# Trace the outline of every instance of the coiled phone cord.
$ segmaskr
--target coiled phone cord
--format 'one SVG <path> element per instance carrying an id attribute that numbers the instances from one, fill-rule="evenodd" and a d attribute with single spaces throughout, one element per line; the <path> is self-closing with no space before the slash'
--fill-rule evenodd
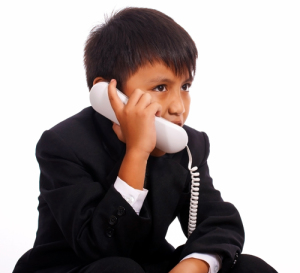
<path id="1" fill-rule="evenodd" d="M 199 168 L 196 166 L 192 167 L 192 156 L 188 146 L 186 146 L 189 158 L 188 169 L 190 170 L 191 178 L 191 189 L 190 206 L 189 211 L 188 232 L 188 237 L 189 237 L 191 233 L 195 230 L 197 221 L 198 200 L 199 198 L 200 178 L 200 173 L 195 171 Z"/>

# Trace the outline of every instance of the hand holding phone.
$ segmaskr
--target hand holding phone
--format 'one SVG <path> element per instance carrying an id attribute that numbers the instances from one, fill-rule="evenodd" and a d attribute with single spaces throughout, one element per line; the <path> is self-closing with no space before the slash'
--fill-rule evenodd
<path id="1" fill-rule="evenodd" d="M 112 80 L 108 86 L 108 95 L 111 105 L 120 124 L 120 126 L 115 123 L 113 127 L 114 130 L 120 140 L 126 143 L 126 152 L 131 151 L 140 156 L 148 158 L 150 153 L 155 149 L 156 142 L 155 116 L 160 115 L 162 107 L 159 103 L 153 102 L 150 94 L 139 89 L 135 89 L 131 94 L 126 104 L 123 103 L 117 94 L 116 81 Z"/>
<path id="2" fill-rule="evenodd" d="M 159 117 L 155 117 L 156 143 L 156 147 L 161 150 L 167 153 L 175 153 L 180 151 L 186 147 L 188 141 L 188 137 L 187 134 L 183 128 L 166 120 L 166 119 Z M 116 123 L 119 124 L 119 122 L 113 109 L 110 102 L 108 95 L 108 82 L 99 82 L 93 86 L 90 92 L 90 101 L 92 106 L 94 110 Z M 118 89 L 117 91 L 118 96 L 124 105 L 128 102 L 128 98 L 121 92 Z"/>

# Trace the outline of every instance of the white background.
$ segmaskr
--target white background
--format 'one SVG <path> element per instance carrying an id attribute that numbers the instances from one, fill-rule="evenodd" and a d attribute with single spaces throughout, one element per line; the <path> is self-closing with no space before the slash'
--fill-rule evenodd
<path id="1" fill-rule="evenodd" d="M 225 201 L 230 201 L 239 209 L 245 226 L 246 236 L 244 252 L 256 255 L 264 259 L 280 272 L 299 272 L 299 198 L 298 187 L 300 180 L 299 170 L 300 138 L 299 126 L 300 56 L 300 1 L 253 0 L 249 1 L 115 1 L 61 1 L 2 1 L 0 5 L 0 35 L 1 141 L 1 175 L 0 208 L 1 212 L 0 239 L 0 272 L 11 272 L 18 258 L 31 247 L 34 241 L 38 216 L 37 210 L 39 189 L 39 169 L 35 157 L 35 146 L 42 132 L 89 105 L 83 62 L 83 49 L 86 38 L 91 28 L 104 21 L 104 15 L 126 6 L 138 6 L 155 8 L 170 16 L 187 30 L 195 41 L 199 52 L 198 67 L 195 80 L 191 90 L 192 108 L 187 124 L 208 134 L 211 144 L 209 164 L 215 187 L 220 190 Z M 186 242 L 176 223 L 171 228 L 168 238 L 175 246 Z"/>

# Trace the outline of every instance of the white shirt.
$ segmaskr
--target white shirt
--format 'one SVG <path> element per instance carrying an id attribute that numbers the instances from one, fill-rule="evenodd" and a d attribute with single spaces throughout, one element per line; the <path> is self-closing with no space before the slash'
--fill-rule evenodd
<path id="1" fill-rule="evenodd" d="M 148 191 L 147 189 L 139 190 L 132 187 L 128 185 L 128 184 L 118 177 L 117 178 L 114 184 L 115 189 L 119 192 L 122 196 L 132 207 L 139 216 L 139 214 L 141 209 L 144 201 L 147 195 Z M 192 253 L 183 258 L 181 261 L 186 259 L 189 258 L 194 258 L 202 260 L 209 264 L 209 269 L 208 273 L 216 273 L 220 270 L 221 266 L 221 258 L 217 255 L 201 253 Z"/>

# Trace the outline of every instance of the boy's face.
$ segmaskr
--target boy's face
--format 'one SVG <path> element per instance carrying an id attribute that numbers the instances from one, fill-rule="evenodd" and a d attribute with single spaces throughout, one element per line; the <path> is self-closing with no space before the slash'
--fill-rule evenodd
<path id="1" fill-rule="evenodd" d="M 128 79 L 123 85 L 123 91 L 129 98 L 134 89 L 139 89 L 150 94 L 152 98 L 152 102 L 158 102 L 162 107 L 161 116 L 169 121 L 179 125 L 179 126 L 183 126 L 187 118 L 189 113 L 190 101 L 189 88 L 192 84 L 192 80 L 189 76 L 188 70 L 184 75 L 177 76 L 170 68 L 159 62 L 154 62 L 156 63 L 146 65 L 141 67 L 131 76 Z"/>

